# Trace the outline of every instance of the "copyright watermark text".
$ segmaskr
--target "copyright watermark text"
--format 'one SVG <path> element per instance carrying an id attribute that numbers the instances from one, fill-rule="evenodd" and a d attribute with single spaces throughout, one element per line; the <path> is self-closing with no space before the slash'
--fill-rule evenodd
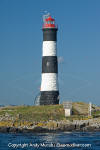
<path id="1" fill-rule="evenodd" d="M 55 143 L 8 143 L 8 147 L 15 149 L 20 148 L 22 148 L 23 150 L 23 148 L 36 147 L 36 148 L 41 147 L 62 147 L 60 148 L 64 147 L 62 148 L 66 147 L 70 147 L 68 148 L 73 147 L 82 147 L 87 148 L 91 147 L 91 144 L 77 144 L 75 143 L 69 144 Z"/>

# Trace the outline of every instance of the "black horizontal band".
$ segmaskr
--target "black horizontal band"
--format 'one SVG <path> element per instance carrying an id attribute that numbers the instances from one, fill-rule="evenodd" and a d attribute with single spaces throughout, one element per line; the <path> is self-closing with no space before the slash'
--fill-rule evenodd
<path id="1" fill-rule="evenodd" d="M 43 28 L 43 41 L 57 41 L 57 28 Z"/>
<path id="2" fill-rule="evenodd" d="M 57 56 L 43 56 L 42 59 L 42 73 L 58 73 L 58 67 Z"/>
<path id="3" fill-rule="evenodd" d="M 40 101 L 40 105 L 50 105 L 59 104 L 59 91 L 41 91 Z"/>

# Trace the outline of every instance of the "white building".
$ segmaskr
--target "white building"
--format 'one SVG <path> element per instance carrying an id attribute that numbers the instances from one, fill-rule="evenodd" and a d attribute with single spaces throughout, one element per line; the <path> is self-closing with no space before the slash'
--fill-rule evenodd
<path id="1" fill-rule="evenodd" d="M 71 116 L 72 112 L 72 102 L 68 101 L 64 101 L 63 104 L 63 105 L 65 112 L 65 117 L 70 116 Z"/>

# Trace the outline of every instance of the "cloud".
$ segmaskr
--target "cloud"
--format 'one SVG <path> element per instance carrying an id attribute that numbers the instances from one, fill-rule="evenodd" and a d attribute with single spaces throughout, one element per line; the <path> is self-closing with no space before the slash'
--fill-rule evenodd
<path id="1" fill-rule="evenodd" d="M 64 62 L 64 58 L 61 56 L 59 56 L 58 59 L 58 63 L 60 64 Z"/>

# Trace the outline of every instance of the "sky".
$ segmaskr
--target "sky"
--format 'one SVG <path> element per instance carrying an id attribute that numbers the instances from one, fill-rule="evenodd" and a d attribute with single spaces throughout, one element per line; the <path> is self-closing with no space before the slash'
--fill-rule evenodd
<path id="1" fill-rule="evenodd" d="M 58 73 L 59 79 L 60 103 L 64 101 L 75 101 L 92 102 L 93 104 L 100 105 L 100 1 L 98 0 L 39 0 L 0 0 L 0 105 L 22 105 L 24 104 L 29 105 L 33 105 L 35 97 L 38 95 L 41 83 L 41 73 L 42 51 L 43 34 L 42 31 L 43 20 L 42 20 L 44 13 L 49 12 L 53 18 L 54 17 L 58 26 L 57 45 L 57 49 L 59 64 L 58 63 L 59 75 Z"/>

